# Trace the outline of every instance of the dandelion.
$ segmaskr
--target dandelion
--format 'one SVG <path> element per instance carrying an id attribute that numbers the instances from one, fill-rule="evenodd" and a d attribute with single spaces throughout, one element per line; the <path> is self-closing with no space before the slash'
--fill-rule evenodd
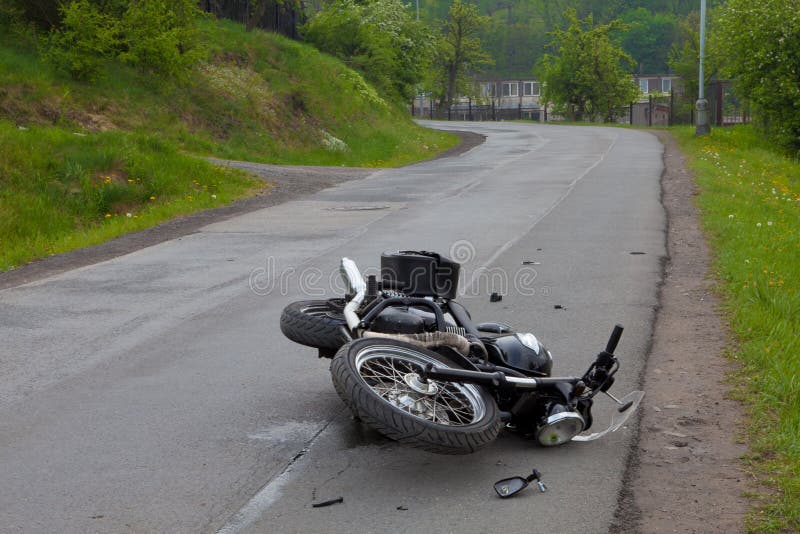
<path id="1" fill-rule="evenodd" d="M 111 216 L 111 214 L 110 213 L 106 213 L 105 216 L 105 218 L 110 218 Z"/>
<path id="2" fill-rule="evenodd" d="M 767 224 L 767 226 L 772 226 L 773 224 L 773 222 L 772 221 L 768 221 Z"/>
<path id="3" fill-rule="evenodd" d="M 150 200 L 152 201 L 156 200 L 156 197 L 154 196 L 150 196 Z"/>
<path id="4" fill-rule="evenodd" d="M 217 197 L 217 195 L 216 194 L 212 194 L 211 197 L 212 199 L 216 199 Z"/>
<path id="5" fill-rule="evenodd" d="M 729 219 L 733 219 L 734 218 L 734 214 L 729 214 L 728 217 Z"/>
<path id="6" fill-rule="evenodd" d="M 126 216 L 127 218 L 131 218 L 132 217 L 132 213 L 128 213 L 130 212 L 126 213 Z"/>
<path id="7" fill-rule="evenodd" d="M 761 227 L 762 225 L 763 224 L 759 222 L 755 225 L 758 227 Z"/>

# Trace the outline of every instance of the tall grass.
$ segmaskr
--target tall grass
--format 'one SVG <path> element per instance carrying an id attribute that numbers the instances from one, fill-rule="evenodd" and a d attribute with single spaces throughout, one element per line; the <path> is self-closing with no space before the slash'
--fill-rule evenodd
<path id="1" fill-rule="evenodd" d="M 735 339 L 731 354 L 743 364 L 744 372 L 732 377 L 750 412 L 749 434 L 753 453 L 750 458 L 772 493 L 750 517 L 749 528 L 755 532 L 800 532 L 800 162 L 787 158 L 766 144 L 756 131 L 747 126 L 727 129 L 715 129 L 709 137 L 695 138 L 691 130 L 683 128 L 674 131 L 696 175 L 701 192 L 697 201 L 716 256 L 716 268 Z"/>

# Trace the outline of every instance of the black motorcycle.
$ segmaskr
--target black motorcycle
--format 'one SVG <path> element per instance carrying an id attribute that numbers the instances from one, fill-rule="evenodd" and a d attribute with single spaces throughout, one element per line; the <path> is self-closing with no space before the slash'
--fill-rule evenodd
<path id="1" fill-rule="evenodd" d="M 284 308 L 280 322 L 282 332 L 292 341 L 319 349 L 319 356 L 332 358 L 331 371 L 335 389 L 356 417 L 387 437 L 437 453 L 459 454 L 472 452 L 493 441 L 503 427 L 536 440 L 543 446 L 556 446 L 572 441 L 592 441 L 620 428 L 635 410 L 645 393 L 637 390 L 618 400 L 608 391 L 620 366 L 614 352 L 624 328 L 615 326 L 607 345 L 581 377 L 551 377 L 552 355 L 533 334 L 514 332 L 509 325 L 497 322 L 474 324 L 468 311 L 455 300 L 460 265 L 441 254 L 422 251 L 402 251 L 382 254 L 380 280 L 370 275 L 366 282 L 353 261 L 343 257 L 340 269 L 348 291 L 344 298 L 295 302 Z M 603 392 L 618 405 L 610 426 L 602 432 L 587 434 L 592 425 L 593 398 Z"/>

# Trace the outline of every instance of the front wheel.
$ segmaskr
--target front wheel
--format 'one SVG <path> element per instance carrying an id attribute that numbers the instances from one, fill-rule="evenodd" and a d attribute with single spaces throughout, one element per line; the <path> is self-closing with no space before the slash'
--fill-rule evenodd
<path id="1" fill-rule="evenodd" d="M 398 340 L 367 338 L 348 343 L 339 350 L 331 364 L 332 379 L 337 392 L 355 415 L 389 438 L 433 452 L 448 454 L 464 454 L 473 452 L 493 441 L 502 427 L 497 407 L 493 399 L 483 388 L 470 384 L 440 381 L 423 382 L 419 377 L 427 364 L 440 368 L 459 368 L 456 364 L 435 352 Z"/>

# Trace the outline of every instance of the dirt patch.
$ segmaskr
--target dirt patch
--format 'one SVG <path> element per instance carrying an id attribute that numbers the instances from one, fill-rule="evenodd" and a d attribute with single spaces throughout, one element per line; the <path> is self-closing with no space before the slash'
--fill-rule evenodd
<path id="1" fill-rule="evenodd" d="M 319 191 L 345 181 L 363 178 L 379 169 L 336 167 L 284 166 L 217 160 L 211 160 L 216 163 L 236 167 L 256 174 L 272 185 L 267 193 L 237 201 L 228 206 L 204 211 L 171 220 L 152 228 L 124 235 L 102 244 L 48 257 L 6 272 L 0 272 L 0 290 L 38 280 L 77 268 L 104 261 L 195 232 L 204 226 L 246 213 L 278 204 Z M 469 132 L 454 132 L 463 139 L 459 145 L 439 154 L 436 158 L 454 156 L 467 151 L 482 143 L 486 137 Z M 118 179 L 124 180 L 125 176 L 119 175 Z M 104 174 L 103 179 L 110 175 Z"/>
<path id="2" fill-rule="evenodd" d="M 709 274 L 711 258 L 699 221 L 694 202 L 696 187 L 675 141 L 666 132 L 657 132 L 665 148 L 661 198 L 668 216 L 667 239 L 668 259 L 664 266 L 665 276 L 660 292 L 660 307 L 654 327 L 652 346 L 645 372 L 644 388 L 646 392 L 639 428 L 639 439 L 631 457 L 612 533 L 703 532 L 742 532 L 745 514 L 749 505 L 742 492 L 755 489 L 755 481 L 743 468 L 740 459 L 747 447 L 736 441 L 745 416 L 740 404 L 727 398 L 726 376 L 736 367 L 721 355 L 730 342 Z"/>

